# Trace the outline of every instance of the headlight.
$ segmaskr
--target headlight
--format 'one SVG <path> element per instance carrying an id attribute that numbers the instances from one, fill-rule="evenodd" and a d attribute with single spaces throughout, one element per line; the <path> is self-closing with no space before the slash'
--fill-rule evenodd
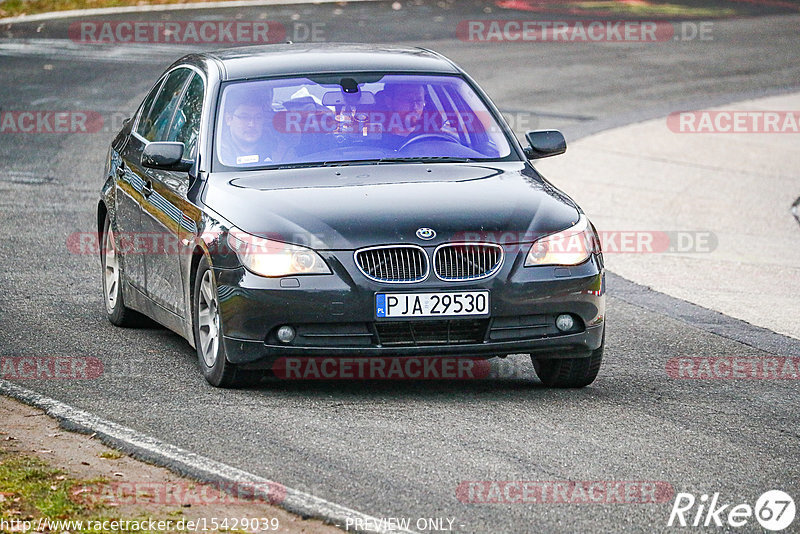
<path id="1" fill-rule="evenodd" d="M 546 236 L 534 242 L 526 257 L 525 266 L 558 265 L 577 265 L 587 260 L 591 254 L 600 250 L 596 234 L 588 223 L 588 219 L 582 214 L 577 224 L 572 227 L 557 233 Z"/>
<path id="2" fill-rule="evenodd" d="M 268 277 L 277 277 L 293 275 L 314 274 L 331 274 L 330 270 L 322 258 L 314 251 L 308 248 L 265 239 L 238 231 L 233 231 L 228 234 L 228 243 L 246 269 L 258 275 Z"/>

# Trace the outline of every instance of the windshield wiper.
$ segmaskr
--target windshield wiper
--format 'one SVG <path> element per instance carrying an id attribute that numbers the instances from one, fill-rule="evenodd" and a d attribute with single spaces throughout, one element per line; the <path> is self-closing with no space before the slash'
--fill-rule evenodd
<path id="1" fill-rule="evenodd" d="M 280 165 L 273 168 L 282 169 L 304 168 L 317 167 L 333 167 L 355 165 L 391 163 L 438 163 L 442 162 L 451 163 L 460 163 L 473 162 L 474 160 L 470 158 L 435 156 L 430 157 L 392 157 L 354 160 L 319 162 L 302 162 Z"/>
<path id="2" fill-rule="evenodd" d="M 345 166 L 353 162 L 339 162 L 334 161 L 330 162 L 304 162 L 292 163 L 280 165 L 273 168 L 280 169 L 306 168 L 317 167 L 326 167 Z"/>
<path id="3" fill-rule="evenodd" d="M 420 163 L 437 162 L 455 162 L 460 163 L 471 162 L 474 160 L 470 158 L 458 157 L 434 156 L 430 157 L 395 157 L 381 158 L 377 163 L 391 163 L 410 162 L 414 163 L 416 162 Z"/>

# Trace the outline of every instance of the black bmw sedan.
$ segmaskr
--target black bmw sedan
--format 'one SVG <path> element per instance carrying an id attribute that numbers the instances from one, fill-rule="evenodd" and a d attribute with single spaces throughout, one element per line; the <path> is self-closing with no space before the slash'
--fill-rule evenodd
<path id="1" fill-rule="evenodd" d="M 604 347 L 604 268 L 596 231 L 577 205 L 535 171 L 529 160 L 563 153 L 567 147 L 561 133 L 551 130 L 530 131 L 523 147 L 491 101 L 470 77 L 447 58 L 426 49 L 353 45 L 304 46 L 288 44 L 234 49 L 184 56 L 163 73 L 112 143 L 97 211 L 106 312 L 113 325 L 131 325 L 142 313 L 185 337 L 196 351 L 207 382 L 220 387 L 243 385 L 280 359 L 324 357 L 395 358 L 412 357 L 488 358 L 530 353 L 538 378 L 553 387 L 584 387 L 596 379 Z"/>

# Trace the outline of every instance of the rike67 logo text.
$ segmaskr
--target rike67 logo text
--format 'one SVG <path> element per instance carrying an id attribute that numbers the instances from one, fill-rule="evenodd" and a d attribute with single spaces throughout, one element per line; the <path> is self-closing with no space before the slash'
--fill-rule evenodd
<path id="1" fill-rule="evenodd" d="M 776 532 L 786 529 L 794 520 L 796 512 L 795 503 L 791 496 L 781 490 L 773 490 L 763 493 L 757 500 L 754 507 L 747 503 L 733 504 L 720 499 L 720 493 L 713 493 L 711 496 L 704 494 L 697 498 L 691 493 L 677 493 L 668 522 L 667 526 L 694 527 L 727 527 L 740 528 L 750 524 L 754 517 L 764 530 Z"/>

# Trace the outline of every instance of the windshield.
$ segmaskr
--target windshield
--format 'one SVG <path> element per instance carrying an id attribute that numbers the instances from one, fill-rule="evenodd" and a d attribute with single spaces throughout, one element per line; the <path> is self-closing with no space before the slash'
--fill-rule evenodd
<path id="1" fill-rule="evenodd" d="M 463 161 L 500 159 L 512 154 L 509 142 L 495 118 L 465 80 L 456 76 L 381 74 L 341 74 L 248 81 L 224 86 L 216 131 L 215 151 L 218 164 L 234 169 L 382 161 Z"/>

